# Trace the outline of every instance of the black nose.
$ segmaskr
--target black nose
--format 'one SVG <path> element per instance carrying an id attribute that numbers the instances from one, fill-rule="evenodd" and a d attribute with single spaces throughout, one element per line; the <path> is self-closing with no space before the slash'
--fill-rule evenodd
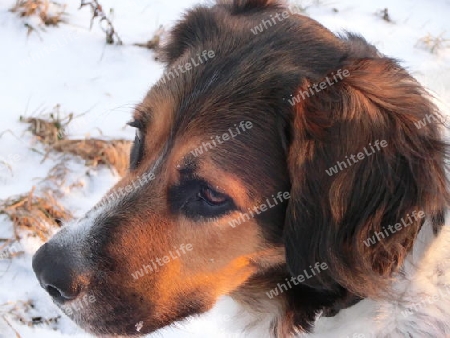
<path id="1" fill-rule="evenodd" d="M 36 253 L 33 258 L 32 267 L 41 285 L 50 295 L 54 300 L 60 304 L 75 299 L 79 295 L 83 288 L 83 279 L 77 268 L 74 260 L 66 250 L 49 242 L 43 245 Z"/>

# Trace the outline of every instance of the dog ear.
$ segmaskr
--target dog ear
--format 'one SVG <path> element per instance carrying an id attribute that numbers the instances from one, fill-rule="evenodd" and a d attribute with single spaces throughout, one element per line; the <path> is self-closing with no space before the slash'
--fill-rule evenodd
<path id="1" fill-rule="evenodd" d="M 449 200 L 445 168 L 446 145 L 440 135 L 440 116 L 422 87 L 392 59 L 377 57 L 347 59 L 339 69 L 318 82 L 305 81 L 300 87 L 297 96 L 288 101 L 294 106 L 293 139 L 289 150 L 288 163 L 292 186 L 291 197 L 287 212 L 284 236 L 288 267 L 291 275 L 312 275 L 304 284 L 317 289 L 332 291 L 342 286 L 360 296 L 379 296 L 391 276 L 401 265 L 426 217 L 435 217 L 440 214 Z M 315 270 L 316 263 L 327 263 L 327 269 Z"/>
<path id="2" fill-rule="evenodd" d="M 271 7 L 278 7 L 283 3 L 279 0 L 232 0 L 234 1 L 226 0 L 222 0 L 217 3 L 227 6 L 227 4 L 230 8 L 231 14 L 235 15 L 242 14 L 264 10 Z"/>
<path id="3" fill-rule="evenodd" d="M 208 41 L 213 41 L 214 37 L 218 35 L 218 28 L 215 15 L 211 8 L 203 7 L 199 6 L 187 12 L 179 23 L 178 22 L 170 32 L 166 42 L 162 46 L 158 54 L 160 60 L 166 63 L 169 67 L 189 49 L 198 47 L 199 48 Z"/>
<path id="4" fill-rule="evenodd" d="M 170 67 L 174 61 L 183 55 L 188 49 L 198 47 L 204 45 L 209 41 L 215 41 L 219 33 L 219 29 L 217 23 L 223 21 L 223 12 L 219 9 L 224 9 L 232 15 L 241 15 L 255 13 L 271 7 L 276 8 L 280 6 L 280 1 L 268 0 L 218 0 L 216 6 L 210 7 L 199 6 L 187 12 L 183 19 L 173 28 L 169 34 L 167 41 L 162 47 L 159 53 L 160 60 L 164 62 Z"/>

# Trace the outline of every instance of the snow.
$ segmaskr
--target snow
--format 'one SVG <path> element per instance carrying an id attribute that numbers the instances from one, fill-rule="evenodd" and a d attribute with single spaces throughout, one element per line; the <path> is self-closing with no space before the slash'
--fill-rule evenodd
<path id="1" fill-rule="evenodd" d="M 101 0 L 105 9 L 114 8 L 114 25 L 125 44 L 121 46 L 106 46 L 104 34 L 96 22 L 90 30 L 90 8 L 78 9 L 79 1 L 67 1 L 66 22 L 57 27 L 44 27 L 28 35 L 24 23 L 39 24 L 37 18 L 21 19 L 7 10 L 14 5 L 15 0 L 2 0 L 0 4 L 0 113 L 1 119 L 0 136 L 0 199 L 27 192 L 59 161 L 55 154 L 42 163 L 42 154 L 30 148 L 43 149 L 32 140 L 26 124 L 19 122 L 19 116 L 35 116 L 60 104 L 62 113 L 85 114 L 69 126 L 70 137 L 99 136 L 109 138 L 133 138 L 133 130 L 125 126 L 133 106 L 139 102 L 153 83 L 162 75 L 162 65 L 156 62 L 152 52 L 132 45 L 149 40 L 160 25 L 171 27 L 185 9 L 197 4 L 197 0 L 172 1 L 164 0 Z M 450 113 L 450 43 L 433 53 L 420 45 L 419 40 L 428 35 L 450 39 L 448 19 L 450 15 L 450 0 L 400 0 L 394 1 L 316 0 L 309 3 L 307 13 L 335 32 L 346 30 L 360 33 L 387 55 L 397 58 L 422 83 L 434 93 L 437 103 L 445 113 Z M 56 308 L 37 282 L 31 269 L 31 256 L 42 243 L 33 237 L 24 238 L 17 249 L 23 250 L 26 254 L 7 262 L 0 262 L 0 337 L 15 337 L 17 332 L 23 338 L 89 337 Z M 73 190 L 60 201 L 78 217 L 94 205 L 119 178 L 106 169 L 89 170 L 89 176 L 85 175 L 87 169 L 79 160 L 73 159 L 68 162 L 74 180 L 82 179 L 83 188 Z M 166 338 L 179 337 L 240 337 L 230 329 L 233 323 L 224 308 L 231 311 L 233 304 L 225 298 L 211 313 L 159 332 L 154 336 Z M 30 327 L 15 320 L 17 312 L 28 319 L 34 316 L 46 319 L 62 316 L 57 325 L 51 323 Z M 12 224 L 0 214 L 0 238 L 12 238 Z M 386 22 L 376 13 L 387 7 L 392 23 Z M 33 301 L 34 308 L 19 305 Z M 299 4 L 308 5 L 308 1 L 294 1 Z"/>

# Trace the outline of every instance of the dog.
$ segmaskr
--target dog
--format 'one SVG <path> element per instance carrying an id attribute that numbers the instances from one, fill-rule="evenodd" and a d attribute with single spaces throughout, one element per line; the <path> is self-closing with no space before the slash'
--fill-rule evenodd
<path id="1" fill-rule="evenodd" d="M 190 10 L 171 31 L 159 54 L 167 69 L 162 79 L 153 86 L 135 110 L 130 125 L 138 129 L 130 157 L 130 172 L 84 217 L 67 225 L 35 254 L 32 266 L 42 287 L 79 326 L 96 336 L 140 336 L 212 309 L 221 296 L 230 296 L 265 329 L 263 337 L 350 337 L 368 332 L 364 337 L 442 337 L 450 335 L 450 308 L 442 297 L 450 281 L 450 234 L 444 226 L 449 193 L 446 171 L 447 146 L 439 122 L 441 116 L 425 89 L 395 60 L 384 55 L 357 34 L 335 35 L 312 19 L 291 12 L 284 4 L 269 0 L 228 0 Z M 430 303 L 426 297 L 438 297 Z"/>

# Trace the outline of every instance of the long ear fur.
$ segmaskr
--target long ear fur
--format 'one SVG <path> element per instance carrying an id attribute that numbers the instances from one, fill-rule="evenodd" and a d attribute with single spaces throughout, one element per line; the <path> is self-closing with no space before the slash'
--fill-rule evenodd
<path id="1" fill-rule="evenodd" d="M 439 114 L 422 87 L 402 68 L 393 59 L 372 56 L 365 58 L 348 59 L 343 63 L 340 75 L 345 71 L 346 76 L 334 77 L 337 73 L 329 74 L 327 88 L 317 92 L 312 83 L 306 82 L 298 89 L 304 94 L 296 101 L 292 143 L 289 155 L 289 167 L 292 184 L 291 198 L 285 226 L 285 241 L 288 267 L 292 276 L 302 274 L 316 263 L 327 263 L 328 268 L 305 282 L 308 286 L 322 290 L 338 290 L 339 285 L 361 296 L 378 296 L 386 287 L 392 274 L 400 267 L 424 221 L 420 216 L 435 217 L 441 213 L 449 200 L 444 164 L 446 149 L 440 135 Z M 369 238 L 376 239 L 376 244 L 366 245 Z M 377 140 L 387 146 L 375 146 Z M 309 98 L 304 91 L 309 91 Z"/>

